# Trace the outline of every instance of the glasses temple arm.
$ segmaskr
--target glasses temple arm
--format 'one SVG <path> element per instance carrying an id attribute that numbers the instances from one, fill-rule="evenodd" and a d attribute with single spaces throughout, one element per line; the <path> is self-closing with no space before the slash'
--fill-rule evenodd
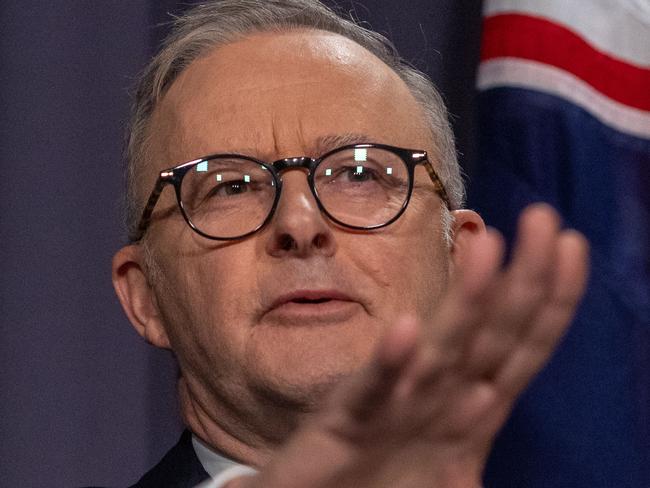
<path id="1" fill-rule="evenodd" d="M 433 183 L 436 191 L 440 196 L 449 210 L 451 210 L 451 203 L 446 190 L 442 182 L 428 159 L 423 161 L 423 164 Z"/>
<path id="2" fill-rule="evenodd" d="M 144 208 L 136 231 L 129 236 L 130 242 L 137 242 L 141 240 L 145 233 L 150 223 L 152 214 L 155 206 L 165 185 L 169 182 L 169 174 L 160 174 Z"/>

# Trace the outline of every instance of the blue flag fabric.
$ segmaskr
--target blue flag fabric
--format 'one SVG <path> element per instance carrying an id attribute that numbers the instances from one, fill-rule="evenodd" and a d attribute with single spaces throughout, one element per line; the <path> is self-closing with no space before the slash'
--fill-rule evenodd
<path id="1" fill-rule="evenodd" d="M 531 202 L 544 201 L 553 205 L 562 215 L 566 225 L 582 231 L 592 244 L 591 273 L 587 292 L 575 320 L 557 353 L 519 402 L 511 418 L 498 439 L 486 473 L 486 487 L 598 487 L 637 488 L 650 487 L 650 5 L 635 0 L 576 2 L 521 0 L 486 1 L 483 47 L 478 79 L 479 97 L 479 163 L 469 182 L 469 205 L 512 240 L 519 212 Z"/>

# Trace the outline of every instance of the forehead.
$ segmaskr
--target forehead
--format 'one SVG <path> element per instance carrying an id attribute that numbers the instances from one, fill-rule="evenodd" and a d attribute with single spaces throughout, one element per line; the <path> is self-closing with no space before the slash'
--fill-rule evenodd
<path id="1" fill-rule="evenodd" d="M 266 159 L 303 155 L 317 156 L 324 140 L 337 141 L 336 135 L 355 134 L 370 142 L 379 142 L 428 150 L 426 133 L 420 108 L 404 83 L 388 66 L 361 46 L 339 35 L 314 30 L 294 30 L 280 33 L 259 33 L 215 49 L 191 64 L 173 83 L 155 112 L 151 131 L 157 169 L 214 152 L 242 152 Z"/>

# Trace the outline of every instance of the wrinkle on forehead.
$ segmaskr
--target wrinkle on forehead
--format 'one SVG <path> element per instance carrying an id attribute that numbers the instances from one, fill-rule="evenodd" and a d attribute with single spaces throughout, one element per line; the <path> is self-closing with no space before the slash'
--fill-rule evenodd
<path id="1" fill-rule="evenodd" d="M 266 159 L 303 155 L 318 156 L 334 145 L 324 143 L 327 137 L 336 138 L 337 127 L 328 119 L 340 119 L 348 122 L 361 121 L 355 126 L 353 122 L 341 127 L 340 132 L 364 134 L 364 138 L 350 138 L 350 142 L 379 142 L 400 145 L 401 139 L 387 140 L 391 118 L 399 111 L 409 111 L 421 119 L 421 109 L 406 86 L 394 71 L 361 46 L 339 35 L 320 31 L 290 31 L 286 33 L 260 33 L 218 48 L 191 64 L 174 82 L 156 110 L 154 121 L 158 170 L 194 158 L 217 152 L 239 152 Z M 369 133 L 363 125 L 367 119 L 374 119 L 379 129 Z M 415 132 L 422 123 L 414 123 L 411 132 Z M 406 144 L 429 150 L 420 143 Z"/>
<path id="2" fill-rule="evenodd" d="M 225 140 L 217 152 L 224 153 L 232 153 L 255 157 L 270 163 L 278 159 L 293 157 L 305 156 L 315 158 L 319 157 L 334 149 L 344 146 L 355 144 L 376 142 L 370 135 L 361 133 L 353 133 L 330 134 L 326 134 L 309 141 L 301 140 L 300 145 L 305 149 L 300 154 L 296 153 L 283 153 L 277 149 L 270 154 L 259 138 L 250 145 L 244 146 L 240 145 L 237 140 Z"/>

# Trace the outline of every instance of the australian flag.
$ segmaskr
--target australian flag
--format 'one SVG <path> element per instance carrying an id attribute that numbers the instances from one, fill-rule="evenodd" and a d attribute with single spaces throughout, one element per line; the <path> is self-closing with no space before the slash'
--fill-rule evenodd
<path id="1" fill-rule="evenodd" d="M 486 487 L 650 488 L 650 0 L 485 0 L 481 62 L 478 73 L 479 135 L 479 162 L 469 181 L 469 205 L 479 210 L 488 223 L 512 238 L 518 213 L 530 202 L 547 201 L 560 212 L 566 225 L 582 231 L 591 243 L 591 275 L 586 295 L 575 320 L 557 353 L 519 402 L 512 417 L 498 439 L 486 473 Z"/>

